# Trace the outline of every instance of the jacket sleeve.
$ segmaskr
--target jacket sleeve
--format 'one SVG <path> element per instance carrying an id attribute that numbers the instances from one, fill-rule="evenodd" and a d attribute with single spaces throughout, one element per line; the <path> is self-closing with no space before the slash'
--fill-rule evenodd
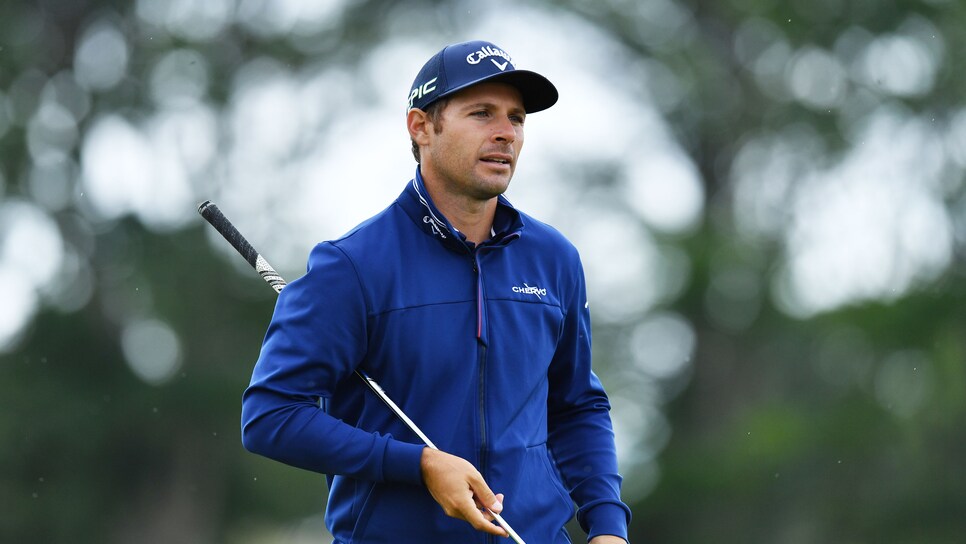
<path id="1" fill-rule="evenodd" d="M 393 481 L 421 483 L 419 462 L 424 446 L 402 442 L 349 425 L 320 409 L 320 398 L 330 398 L 341 380 L 349 379 L 367 352 L 367 309 L 364 292 L 351 262 L 342 251 L 330 242 L 315 246 L 310 256 L 306 275 L 286 286 L 281 292 L 248 387 L 242 399 L 242 441 L 247 450 L 293 466 L 331 475 L 340 474 L 370 481 Z"/>
<path id="2" fill-rule="evenodd" d="M 627 529 L 632 512 L 620 499 L 621 477 L 618 472 L 614 434 L 609 413 L 610 405 L 601 383 L 591 368 L 591 341 L 590 318 L 583 272 L 578 259 L 578 278 L 571 297 L 566 303 L 564 328 L 549 372 L 548 425 L 548 446 L 564 482 L 578 508 L 577 520 L 589 539 L 599 535 L 616 535 L 628 540 Z"/>

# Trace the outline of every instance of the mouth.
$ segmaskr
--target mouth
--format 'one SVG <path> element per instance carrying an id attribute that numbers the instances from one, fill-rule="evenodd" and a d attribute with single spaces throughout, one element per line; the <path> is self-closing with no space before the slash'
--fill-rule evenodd
<path id="1" fill-rule="evenodd" d="M 508 166 L 512 164 L 512 160 L 509 156 L 501 155 L 488 155 L 481 158 L 480 160 L 487 163 L 497 165 L 504 165 Z"/>

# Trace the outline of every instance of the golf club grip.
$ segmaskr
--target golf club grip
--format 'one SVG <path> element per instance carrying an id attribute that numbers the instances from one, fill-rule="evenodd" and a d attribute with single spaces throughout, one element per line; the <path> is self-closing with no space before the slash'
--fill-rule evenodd
<path id="1" fill-rule="evenodd" d="M 197 207 L 199 214 L 209 222 L 246 260 L 253 267 L 255 267 L 258 255 L 257 251 L 253 247 L 227 218 L 216 205 L 209 200 L 207 200 Z"/>
<path id="2" fill-rule="evenodd" d="M 288 284 L 267 262 L 227 218 L 213 202 L 207 200 L 198 206 L 198 211 L 248 262 L 278 294 Z M 400 419 L 432 449 L 439 449 L 385 392 L 377 382 L 360 369 L 356 369 L 355 373 L 387 406 Z M 526 544 L 521 538 L 500 515 L 486 508 L 502 528 L 506 530 L 512 540 L 518 544 Z"/>
<path id="3" fill-rule="evenodd" d="M 254 248 L 229 220 L 224 215 L 217 206 L 208 199 L 198 207 L 198 212 L 230 243 L 277 293 L 286 285 L 285 281 L 278 273 Z"/>

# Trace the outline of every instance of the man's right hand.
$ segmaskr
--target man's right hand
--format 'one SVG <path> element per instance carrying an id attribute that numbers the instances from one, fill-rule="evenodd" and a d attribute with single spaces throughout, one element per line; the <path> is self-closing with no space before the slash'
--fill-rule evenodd
<path id="1" fill-rule="evenodd" d="M 509 537 L 504 529 L 492 523 L 493 517 L 481 510 L 485 506 L 498 515 L 502 510 L 502 495 L 496 495 L 491 491 L 478 470 L 469 462 L 461 458 L 427 447 L 422 450 L 421 469 L 424 482 L 433 497 L 447 515 L 454 518 L 465 520 L 478 530 L 502 537 Z"/>

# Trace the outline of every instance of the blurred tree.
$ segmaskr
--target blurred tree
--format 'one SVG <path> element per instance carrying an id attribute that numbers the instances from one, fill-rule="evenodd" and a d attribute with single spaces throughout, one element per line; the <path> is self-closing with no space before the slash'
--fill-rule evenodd
<path id="1" fill-rule="evenodd" d="M 569 15 L 593 26 L 648 69 L 639 102 L 656 105 L 701 174 L 706 196 L 701 224 L 692 233 L 668 235 L 651 228 L 659 246 L 681 252 L 690 264 L 683 290 L 649 314 L 596 324 L 595 345 L 604 381 L 622 395 L 658 396 L 671 433 L 650 427 L 628 444 L 646 444 L 660 457 L 633 465 L 627 484 L 646 493 L 634 506 L 633 541 L 958 543 L 966 532 L 966 473 L 958 462 L 966 452 L 966 334 L 966 277 L 962 272 L 966 226 L 964 74 L 959 65 L 966 11 L 958 1 L 732 0 L 716 2 L 662 0 L 533 2 L 529 9 Z M 43 0 L 0 4 L 0 276 L 9 286 L 0 302 L 21 328 L 0 320 L 0 505 L 0 540 L 7 542 L 269 542 L 275 529 L 321 512 L 325 501 L 323 478 L 245 454 L 238 441 L 238 401 L 270 314 L 274 295 L 233 256 L 212 257 L 212 235 L 191 219 L 152 215 L 136 204 L 105 212 L 84 195 L 82 150 L 96 128 L 145 125 L 179 96 L 194 97 L 215 119 L 207 129 L 226 138 L 237 78 L 260 74 L 248 62 L 295 68 L 321 63 L 352 69 L 377 44 L 433 31 L 451 38 L 474 28 L 470 2 L 361 0 L 339 4 L 284 2 L 133 2 Z M 933 183 L 951 235 L 949 259 L 891 292 L 872 288 L 828 306 L 807 306 L 788 283 L 802 244 L 795 230 L 814 218 L 798 210 L 798 192 L 850 161 L 874 120 L 885 117 L 903 120 L 887 138 L 906 143 L 913 127 L 938 155 L 922 156 L 921 169 L 935 174 L 911 185 Z M 694 330 L 696 348 L 684 374 L 641 377 L 627 361 L 642 330 L 681 330 Z M 213 193 L 228 174 L 185 129 L 176 152 L 201 164 L 185 176 L 194 194 Z M 575 169 L 577 181 L 589 194 L 619 185 L 620 170 L 604 161 Z M 109 166 L 121 176 L 155 174 L 125 168 L 129 148 L 118 148 Z M 843 286 L 861 263 L 855 254 L 847 266 L 824 265 Z M 900 277 L 915 255 L 898 252 L 890 276 Z M 24 251 L 50 256 L 51 271 L 22 256 Z M 16 239 L 13 218 L 33 225 L 32 235 Z M 168 151 L 146 139 L 149 156 Z M 912 236 L 911 248 L 936 241 Z M 843 174 L 832 187 L 857 177 Z M 820 198 L 813 216 L 830 203 Z"/>

